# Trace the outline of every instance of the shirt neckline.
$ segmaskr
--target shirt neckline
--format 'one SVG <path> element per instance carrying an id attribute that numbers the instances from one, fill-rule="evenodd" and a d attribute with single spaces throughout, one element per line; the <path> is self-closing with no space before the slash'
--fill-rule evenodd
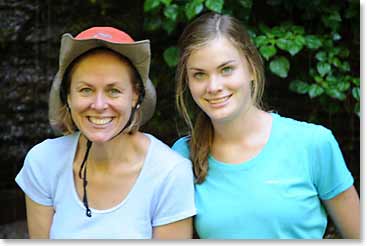
<path id="1" fill-rule="evenodd" d="M 273 145 L 273 141 L 276 130 L 277 122 L 279 115 L 276 113 L 271 112 L 270 114 L 272 117 L 270 135 L 267 141 L 259 153 L 250 159 L 240 163 L 230 163 L 222 162 L 218 160 L 213 156 L 210 153 L 208 158 L 209 164 L 209 166 L 214 166 L 212 167 L 228 170 L 232 170 L 236 171 L 240 169 L 243 170 L 249 169 L 256 165 L 260 161 L 266 156 L 266 152 L 268 152 L 268 149 Z"/>
<path id="2" fill-rule="evenodd" d="M 130 190 L 127 194 L 119 203 L 112 207 L 107 209 L 98 209 L 89 207 L 92 213 L 109 213 L 114 211 L 118 209 L 126 203 L 133 194 L 142 181 L 145 171 L 148 167 L 147 168 L 151 154 L 153 146 L 152 142 L 154 141 L 153 137 L 149 134 L 144 133 L 144 135 L 148 137 L 150 141 L 147 153 L 141 170 L 137 177 L 135 182 Z M 69 163 L 68 168 L 69 178 L 71 186 L 70 188 L 73 195 L 74 200 L 78 205 L 80 207 L 85 210 L 85 207 L 83 203 L 80 199 L 76 190 L 76 185 L 73 174 L 73 163 L 75 156 L 80 136 L 80 132 L 75 133 L 74 141 L 72 149 L 72 154 L 68 162 Z"/>

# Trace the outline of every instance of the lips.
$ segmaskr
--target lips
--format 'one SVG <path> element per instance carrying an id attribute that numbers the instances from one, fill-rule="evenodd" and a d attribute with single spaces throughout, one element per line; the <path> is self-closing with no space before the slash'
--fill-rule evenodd
<path id="1" fill-rule="evenodd" d="M 213 98 L 207 98 L 206 100 L 209 104 L 214 105 L 216 105 L 224 103 L 233 95 L 227 95 L 229 96 L 225 96 Z"/>
<path id="2" fill-rule="evenodd" d="M 105 125 L 111 122 L 113 118 L 111 117 L 93 117 L 89 116 L 88 119 L 90 122 L 96 125 L 103 126 L 101 125 Z"/>

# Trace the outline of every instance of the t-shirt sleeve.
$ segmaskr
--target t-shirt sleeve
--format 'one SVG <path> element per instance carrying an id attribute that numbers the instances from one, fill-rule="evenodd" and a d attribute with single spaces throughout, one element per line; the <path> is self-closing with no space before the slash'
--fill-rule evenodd
<path id="1" fill-rule="evenodd" d="M 182 156 L 188 159 L 189 159 L 190 155 L 189 145 L 188 144 L 189 139 L 187 136 L 179 139 L 175 142 L 171 148 Z"/>
<path id="2" fill-rule="evenodd" d="M 183 160 L 172 169 L 162 183 L 159 190 L 157 190 L 156 195 L 157 202 L 155 207 L 154 214 L 152 221 L 152 226 L 158 226 L 178 221 L 195 215 L 196 211 L 194 197 L 194 180 L 190 160 Z"/>
<path id="3" fill-rule="evenodd" d="M 15 179 L 16 182 L 27 196 L 35 202 L 45 206 L 53 206 L 52 198 L 50 190 L 51 188 L 48 181 L 49 176 L 46 172 L 45 168 L 41 167 L 45 160 L 45 157 L 42 157 L 42 153 L 41 149 L 38 145 L 31 149 L 26 156 L 23 167 L 18 174 Z"/>
<path id="4" fill-rule="evenodd" d="M 314 181 L 321 199 L 326 200 L 333 198 L 353 185 L 354 179 L 347 167 L 343 157 L 342 153 L 336 140 L 331 131 L 323 127 L 320 127 L 320 131 L 317 132 L 316 137 L 316 153 L 313 168 Z"/>

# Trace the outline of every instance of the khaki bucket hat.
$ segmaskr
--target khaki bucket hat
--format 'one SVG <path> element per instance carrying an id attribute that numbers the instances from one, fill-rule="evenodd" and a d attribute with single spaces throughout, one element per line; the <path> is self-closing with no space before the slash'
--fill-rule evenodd
<path id="1" fill-rule="evenodd" d="M 154 114 L 156 103 L 156 92 L 154 86 L 148 76 L 149 75 L 150 59 L 151 55 L 150 50 L 150 44 L 149 40 L 135 41 L 126 33 L 113 27 L 92 27 L 80 33 L 75 37 L 68 33 L 62 35 L 59 59 L 59 66 L 58 71 L 53 81 L 49 98 L 49 119 L 51 126 L 57 133 L 61 133 L 61 129 L 60 122 L 58 122 L 60 109 L 64 106 L 60 96 L 61 85 L 67 68 L 76 58 L 88 51 L 95 48 L 102 47 L 108 48 L 128 58 L 139 74 L 143 83 L 145 91 L 145 95 L 140 107 L 142 120 L 141 121 L 141 125 L 145 124 Z"/>

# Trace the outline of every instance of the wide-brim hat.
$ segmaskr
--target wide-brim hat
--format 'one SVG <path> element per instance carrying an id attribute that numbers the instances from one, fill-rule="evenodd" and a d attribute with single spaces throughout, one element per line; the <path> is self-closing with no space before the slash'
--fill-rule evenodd
<path id="1" fill-rule="evenodd" d="M 64 103 L 62 102 L 60 92 L 65 72 L 70 64 L 79 56 L 92 49 L 100 47 L 104 47 L 112 50 L 122 55 L 130 60 L 130 61 L 137 71 L 144 85 L 145 95 L 140 107 L 141 113 L 141 125 L 145 124 L 154 114 L 156 103 L 156 92 L 154 86 L 149 78 L 150 59 L 151 57 L 149 40 L 135 41 L 126 33 L 113 27 L 93 27 L 80 33 L 75 37 L 68 33 L 62 35 L 59 59 L 59 69 L 53 81 L 50 93 L 49 102 L 49 120 L 53 129 L 57 132 L 61 132 L 62 130 L 58 124 L 53 124 L 58 120 L 59 109 L 64 106 Z"/>

